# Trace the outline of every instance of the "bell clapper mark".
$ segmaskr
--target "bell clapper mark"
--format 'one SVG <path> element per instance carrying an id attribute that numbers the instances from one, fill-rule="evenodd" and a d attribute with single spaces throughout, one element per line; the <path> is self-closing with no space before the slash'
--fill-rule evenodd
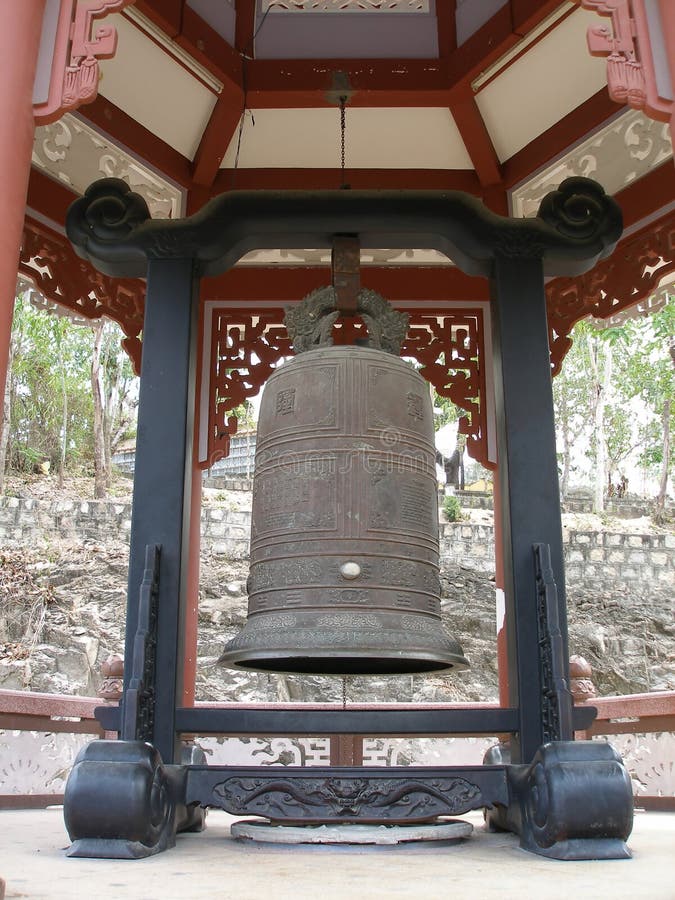
<path id="1" fill-rule="evenodd" d="M 343 711 L 347 706 L 347 676 L 343 674 L 342 679 L 342 705 Z"/>

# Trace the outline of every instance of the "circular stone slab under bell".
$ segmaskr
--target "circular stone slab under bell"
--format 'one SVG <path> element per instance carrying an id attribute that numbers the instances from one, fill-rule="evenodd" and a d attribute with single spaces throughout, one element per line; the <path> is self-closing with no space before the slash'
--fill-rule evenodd
<path id="1" fill-rule="evenodd" d="M 233 837 L 272 843 L 299 844 L 346 844 L 369 845 L 393 845 L 410 842 L 453 840 L 468 837 L 473 830 L 473 824 L 460 820 L 450 820 L 446 819 L 431 823 L 402 825 L 351 824 L 289 825 L 273 824 L 267 820 L 244 820 L 233 823 L 230 830 Z"/>

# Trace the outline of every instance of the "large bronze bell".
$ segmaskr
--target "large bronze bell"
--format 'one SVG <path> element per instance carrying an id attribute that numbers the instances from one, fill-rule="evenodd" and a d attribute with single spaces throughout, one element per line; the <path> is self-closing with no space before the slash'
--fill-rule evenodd
<path id="1" fill-rule="evenodd" d="M 328 674 L 396 674 L 462 668 L 468 665 L 459 642 L 445 633 L 440 616 L 438 521 L 433 416 L 428 386 L 415 370 L 398 356 L 408 317 L 393 310 L 381 297 L 364 289 L 359 295 L 359 311 L 368 328 L 370 346 L 332 346 L 331 329 L 337 315 L 332 287 L 313 293 L 287 315 L 286 322 L 297 355 L 272 373 L 264 390 L 259 418 L 253 496 L 248 621 L 241 633 L 227 644 L 219 662 L 232 667 L 267 671 Z"/>

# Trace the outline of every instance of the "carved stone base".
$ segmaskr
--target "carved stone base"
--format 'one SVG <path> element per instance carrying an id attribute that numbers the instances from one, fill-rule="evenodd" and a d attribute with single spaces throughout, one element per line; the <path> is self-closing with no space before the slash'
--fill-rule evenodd
<path id="1" fill-rule="evenodd" d="M 177 823 L 176 833 L 198 833 L 206 829 L 206 809 L 197 804 L 189 806 L 184 805 L 185 789 L 185 781 L 183 781 L 180 796 L 183 802 L 176 808 L 183 811 L 183 818 Z M 207 759 L 203 749 L 191 741 L 185 741 L 182 747 L 181 763 L 183 767 L 192 766 L 202 766 L 207 764 Z M 188 772 L 184 769 L 185 778 Z"/>
<path id="2" fill-rule="evenodd" d="M 591 741 L 565 742 L 548 743 L 540 748 L 529 766 L 508 766 L 508 772 L 511 801 L 505 816 L 492 816 L 491 826 L 499 828 L 505 826 L 519 834 L 521 847 L 539 855 L 564 860 L 631 858 L 631 854 L 625 843 L 633 827 L 633 798 L 630 777 L 617 752 L 608 743 Z"/>
<path id="3" fill-rule="evenodd" d="M 511 831 L 507 819 L 508 807 L 503 805 L 496 805 L 484 808 L 483 812 L 486 829 L 491 832 L 506 831 Z M 483 758 L 484 765 L 502 765 L 508 767 L 511 763 L 511 757 L 510 746 L 508 742 L 502 742 L 489 748 L 486 752 Z"/>
<path id="4" fill-rule="evenodd" d="M 159 753 L 148 744 L 138 741 L 114 741 L 98 740 L 90 743 L 79 753 L 66 785 L 64 801 L 64 820 L 72 843 L 68 856 L 131 859 L 147 857 L 174 846 L 177 827 L 193 822 L 181 799 L 184 792 L 185 770 L 181 767 L 164 767 Z"/>
<path id="5" fill-rule="evenodd" d="M 79 753 L 67 784 L 64 802 L 64 820 L 72 841 L 69 856 L 140 859 L 174 846 L 176 832 L 203 830 L 205 806 L 217 806 L 231 813 L 264 816 L 278 823 L 363 823 L 424 822 L 437 817 L 486 807 L 488 827 L 516 832 L 524 849 L 554 859 L 614 859 L 631 857 L 625 842 L 632 830 L 633 802 L 630 778 L 617 752 L 605 742 L 551 742 L 541 747 L 530 765 L 510 765 L 507 745 L 490 750 L 484 766 L 429 769 L 400 769 L 356 768 L 271 771 L 258 768 L 208 767 L 198 747 L 185 747 L 181 765 L 164 766 L 158 752 L 151 745 L 138 741 L 93 741 Z"/>

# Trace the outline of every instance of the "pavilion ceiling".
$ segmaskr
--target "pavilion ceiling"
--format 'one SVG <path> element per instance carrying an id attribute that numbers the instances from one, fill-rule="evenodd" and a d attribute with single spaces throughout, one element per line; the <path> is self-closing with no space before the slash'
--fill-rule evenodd
<path id="1" fill-rule="evenodd" d="M 30 212 L 59 232 L 68 203 L 98 176 L 121 176 L 145 197 L 155 217 L 192 214 L 212 196 L 228 189 L 337 188 L 341 185 L 338 96 L 347 96 L 346 180 L 353 188 L 413 188 L 469 191 L 501 214 L 532 215 L 543 195 L 570 174 L 595 176 L 623 205 L 627 226 L 637 228 L 645 217 L 661 215 L 675 195 L 671 143 L 666 127 L 608 99 L 604 61 L 588 55 L 585 32 L 598 18 L 571 3 L 554 0 L 260 0 L 139 0 L 108 21 L 118 29 L 119 41 L 116 57 L 102 62 L 98 99 L 75 114 L 37 129 L 29 197 Z M 244 259 L 249 284 L 269 285 L 265 272 L 271 267 L 293 267 L 300 288 L 302 269 L 327 266 L 327 256 L 310 248 L 304 252 L 261 251 Z M 365 248 L 363 262 L 375 272 L 390 266 L 428 269 L 422 285 L 449 263 L 431 252 L 392 253 L 384 248 Z"/>

